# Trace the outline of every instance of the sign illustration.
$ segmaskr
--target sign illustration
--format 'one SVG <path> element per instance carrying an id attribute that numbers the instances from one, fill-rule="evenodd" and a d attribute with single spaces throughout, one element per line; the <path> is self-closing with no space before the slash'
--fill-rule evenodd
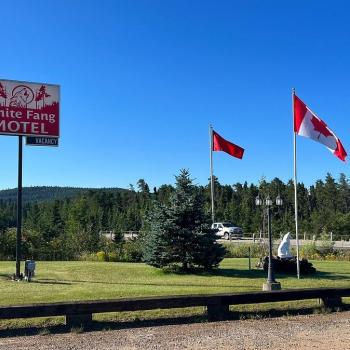
<path id="1" fill-rule="evenodd" d="M 15 135 L 38 136 L 44 136 L 59 137 L 59 103 L 60 93 L 58 85 L 54 85 L 42 83 L 35 83 L 6 80 L 0 80 L 0 134 Z"/>

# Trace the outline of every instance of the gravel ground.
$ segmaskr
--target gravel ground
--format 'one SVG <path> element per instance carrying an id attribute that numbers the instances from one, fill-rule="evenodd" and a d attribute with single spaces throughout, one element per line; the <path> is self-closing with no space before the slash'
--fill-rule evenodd
<path id="1" fill-rule="evenodd" d="M 350 311 L 336 313 L 304 316 L 285 317 L 259 320 L 248 320 L 205 323 L 124 329 L 76 334 L 74 333 L 27 336 L 0 339 L 0 349 L 13 350 L 19 350 L 24 349 L 33 350 L 46 349 L 44 350 L 77 349 L 102 350 L 119 349 L 125 350 L 148 349 L 226 349 L 244 350 L 251 349 L 284 349 L 314 349 L 321 350 L 350 349 Z"/>

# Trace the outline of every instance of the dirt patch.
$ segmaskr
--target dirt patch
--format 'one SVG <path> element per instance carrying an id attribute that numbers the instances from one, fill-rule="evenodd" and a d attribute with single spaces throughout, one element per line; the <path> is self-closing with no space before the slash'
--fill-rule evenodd
<path id="1" fill-rule="evenodd" d="M 350 311 L 336 313 L 316 315 L 285 317 L 257 320 L 243 320 L 219 322 L 134 328 L 105 331 L 80 333 L 54 334 L 12 337 L 0 339 L 0 349 L 13 350 L 27 349 L 32 350 L 54 350 L 67 349 L 71 350 L 80 349 L 100 350 L 119 349 L 125 350 L 152 349 L 202 349 L 233 349 L 238 350 L 257 349 L 284 349 L 310 349 L 325 350 L 350 349 Z"/>

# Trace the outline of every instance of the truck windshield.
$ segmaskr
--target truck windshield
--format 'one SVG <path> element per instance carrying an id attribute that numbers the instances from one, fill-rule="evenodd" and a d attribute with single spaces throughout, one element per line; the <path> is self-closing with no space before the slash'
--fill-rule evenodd
<path id="1" fill-rule="evenodd" d="M 234 225 L 230 223 L 223 223 L 223 226 L 226 227 L 234 227 Z"/>

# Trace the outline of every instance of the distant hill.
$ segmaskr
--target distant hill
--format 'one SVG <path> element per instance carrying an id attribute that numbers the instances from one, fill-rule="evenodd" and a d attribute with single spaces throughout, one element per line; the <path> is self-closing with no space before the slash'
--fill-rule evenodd
<path id="1" fill-rule="evenodd" d="M 37 186 L 33 187 L 24 187 L 22 197 L 23 203 L 38 202 L 43 202 L 48 201 L 59 200 L 76 197 L 82 193 L 90 190 L 101 191 L 118 192 L 127 190 L 119 188 L 83 188 L 69 187 L 47 186 Z M 17 188 L 12 189 L 0 190 L 0 201 L 17 201 Z"/>

